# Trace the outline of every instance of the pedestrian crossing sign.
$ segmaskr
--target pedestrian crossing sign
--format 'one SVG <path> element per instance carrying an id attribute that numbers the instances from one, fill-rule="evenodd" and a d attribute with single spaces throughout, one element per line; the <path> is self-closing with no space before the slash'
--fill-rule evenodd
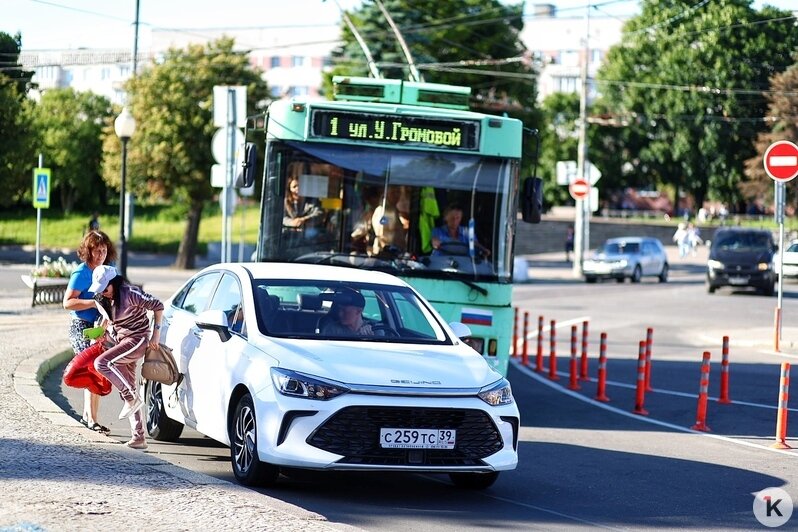
<path id="1" fill-rule="evenodd" d="M 33 208 L 49 208 L 50 198 L 50 186 L 51 170 L 48 168 L 35 168 L 33 171 Z"/>

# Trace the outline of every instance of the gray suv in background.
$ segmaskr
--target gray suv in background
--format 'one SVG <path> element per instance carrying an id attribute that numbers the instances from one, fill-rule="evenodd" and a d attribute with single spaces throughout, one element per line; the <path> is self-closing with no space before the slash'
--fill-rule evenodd
<path id="1" fill-rule="evenodd" d="M 734 227 L 735 228 L 722 228 L 716 231 L 711 243 L 707 269 L 707 291 L 713 294 L 717 288 L 725 286 L 738 287 L 752 287 L 766 295 L 773 295 L 777 276 L 774 271 L 773 256 L 777 249 L 770 231 L 765 230 Z"/>

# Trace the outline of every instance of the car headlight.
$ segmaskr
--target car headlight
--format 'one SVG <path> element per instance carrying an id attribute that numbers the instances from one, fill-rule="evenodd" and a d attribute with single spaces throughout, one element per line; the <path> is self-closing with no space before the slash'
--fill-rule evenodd
<path id="1" fill-rule="evenodd" d="M 482 389 L 478 394 L 478 395 L 483 401 L 492 406 L 498 406 L 511 404 L 514 402 L 510 384 L 506 379 L 501 379 L 501 380 Z"/>
<path id="2" fill-rule="evenodd" d="M 271 377 L 277 391 L 286 396 L 320 400 L 329 400 L 346 393 L 350 390 L 347 386 L 339 382 L 310 376 L 297 372 L 280 368 L 273 367 L 271 370 Z"/>
<path id="3" fill-rule="evenodd" d="M 707 262 L 709 268 L 715 270 L 723 270 L 725 265 L 721 262 L 716 260 L 708 260 L 708 264 Z"/>
<path id="4" fill-rule="evenodd" d="M 761 271 L 766 271 L 770 269 L 772 264 L 764 262 L 760 262 L 759 264 L 758 262 L 758 270 Z"/>

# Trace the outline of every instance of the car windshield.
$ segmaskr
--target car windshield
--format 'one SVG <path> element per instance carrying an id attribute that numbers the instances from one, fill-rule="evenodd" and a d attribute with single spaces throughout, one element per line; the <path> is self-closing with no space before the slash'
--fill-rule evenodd
<path id="1" fill-rule="evenodd" d="M 406 287 L 376 284 L 333 281 L 293 280 L 276 280 L 258 279 L 253 284 L 258 326 L 262 333 L 271 336 L 298 338 L 329 339 L 342 339 L 371 342 L 434 343 L 447 343 L 449 339 L 427 303 L 418 298 L 412 290 Z"/>
<path id="2" fill-rule="evenodd" d="M 629 254 L 638 253 L 640 250 L 640 244 L 636 242 L 606 242 L 602 248 L 602 252 L 608 254 Z"/>
<path id="3" fill-rule="evenodd" d="M 768 235 L 764 233 L 744 233 L 732 233 L 719 236 L 714 244 L 718 249 L 728 251 L 745 251 L 759 249 L 766 249 L 770 247 L 770 239 Z"/>

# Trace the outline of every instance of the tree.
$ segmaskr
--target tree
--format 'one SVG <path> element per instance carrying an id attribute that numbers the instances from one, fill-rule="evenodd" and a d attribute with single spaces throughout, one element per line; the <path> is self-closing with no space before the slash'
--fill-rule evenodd
<path id="1" fill-rule="evenodd" d="M 756 155 L 745 162 L 745 172 L 750 180 L 740 183 L 740 190 L 744 197 L 751 199 L 763 197 L 768 198 L 773 196 L 774 183 L 764 170 L 763 161 L 764 153 L 770 144 L 779 140 L 789 140 L 795 143 L 798 138 L 798 75 L 798 64 L 794 64 L 784 72 L 773 77 L 771 83 L 771 92 L 767 94 L 770 103 L 768 115 L 771 120 L 770 130 L 759 134 L 756 141 Z M 794 186 L 785 186 L 785 192 L 788 199 L 798 202 L 798 194 L 793 193 Z"/>
<path id="2" fill-rule="evenodd" d="M 81 208 L 92 209 L 105 204 L 104 184 L 100 176 L 102 157 L 102 141 L 103 127 L 108 123 L 112 113 L 111 103 L 107 98 L 88 92 L 77 92 L 70 88 L 48 90 L 44 92 L 38 105 L 31 106 L 31 123 L 39 140 L 38 146 L 45 156 L 46 166 L 52 169 L 52 191 L 58 195 L 62 209 L 68 214 L 79 202 Z"/>
<path id="3" fill-rule="evenodd" d="M 25 97 L 31 73 L 21 69 L 18 64 L 18 58 L 21 46 L 21 38 L 19 34 L 13 37 L 6 33 L 0 32 L 0 140 L 0 202 L 0 206 L 5 207 L 20 203 L 26 195 L 30 195 L 31 183 L 31 170 L 35 165 L 34 152 L 31 140 L 31 128 L 25 113 Z"/>
<path id="4" fill-rule="evenodd" d="M 508 6 L 497 0 L 383 0 L 383 4 L 398 27 L 424 80 L 430 82 L 472 87 L 471 108 L 477 111 L 496 114 L 504 113 L 522 120 L 527 127 L 537 129 L 540 121 L 536 108 L 536 74 L 526 56 L 526 49 L 519 35 L 523 25 L 523 3 Z M 386 19 L 376 3 L 367 3 L 350 15 L 354 26 L 366 42 L 384 78 L 409 79 L 409 68 L 397 38 L 387 27 Z M 369 76 L 367 59 L 349 27 L 342 22 L 342 46 L 332 53 L 333 69 L 324 82 L 328 92 L 332 75 Z"/>
<path id="5" fill-rule="evenodd" d="M 268 89 L 259 72 L 250 65 L 246 54 L 234 51 L 234 40 L 224 38 L 204 46 L 192 45 L 185 49 L 170 49 L 161 61 L 128 82 L 129 105 L 137 123 L 136 131 L 129 144 L 128 157 L 129 190 L 144 198 L 162 198 L 187 207 L 187 226 L 179 247 L 175 267 L 193 269 L 202 210 L 215 193 L 210 184 L 210 173 L 214 160 L 210 150 L 212 136 L 216 129 L 213 123 L 213 86 L 218 85 L 247 85 L 248 110 L 253 111 L 256 103 L 267 99 Z M 105 145 L 107 155 L 104 166 L 104 180 L 117 189 L 120 185 L 120 143 L 110 130 Z"/>
<path id="6" fill-rule="evenodd" d="M 708 198 L 734 203 L 739 199 L 738 183 L 744 179 L 743 163 L 754 154 L 753 139 L 763 130 L 766 102 L 760 92 L 767 89 L 769 77 L 793 64 L 789 54 L 798 46 L 798 38 L 788 13 L 768 6 L 757 12 L 751 8 L 749 0 L 696 3 L 692 0 L 643 0 L 640 15 L 629 20 L 624 27 L 621 43 L 611 49 L 598 77 L 604 104 L 616 117 L 630 123 L 627 139 L 636 146 L 635 170 L 646 174 L 661 185 L 672 185 L 676 202 L 682 189 L 689 192 L 699 205 Z"/>

